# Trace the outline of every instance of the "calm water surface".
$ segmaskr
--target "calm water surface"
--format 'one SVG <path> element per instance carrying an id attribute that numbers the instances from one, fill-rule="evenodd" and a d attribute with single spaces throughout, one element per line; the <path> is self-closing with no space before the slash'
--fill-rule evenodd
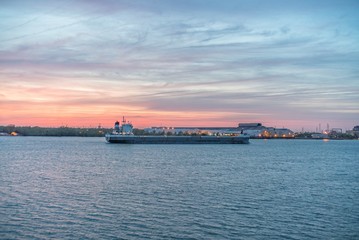
<path id="1" fill-rule="evenodd" d="M 0 239 L 200 239 L 359 239 L 359 141 L 269 140 L 252 140 L 250 145 L 126 145 L 106 144 L 103 138 L 0 137 Z"/>

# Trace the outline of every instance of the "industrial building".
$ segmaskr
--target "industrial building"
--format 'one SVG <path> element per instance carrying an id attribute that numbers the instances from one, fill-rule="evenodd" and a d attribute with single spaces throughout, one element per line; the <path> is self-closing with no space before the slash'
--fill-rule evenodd
<path id="1" fill-rule="evenodd" d="M 266 127 L 259 123 L 239 123 L 237 127 L 156 127 L 146 128 L 143 130 L 149 134 L 172 134 L 176 135 L 185 134 L 194 134 L 217 135 L 231 135 L 244 134 L 248 135 L 253 138 L 294 138 L 294 133 L 290 129 L 284 128 L 280 128 Z"/>

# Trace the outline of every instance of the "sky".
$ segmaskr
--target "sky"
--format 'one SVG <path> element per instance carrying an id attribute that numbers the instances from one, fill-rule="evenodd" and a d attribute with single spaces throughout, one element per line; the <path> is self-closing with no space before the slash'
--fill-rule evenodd
<path id="1" fill-rule="evenodd" d="M 0 125 L 36 126 L 53 127 L 63 126 L 80 127 L 112 127 L 114 122 L 124 116 L 138 128 L 154 126 L 235 126 L 241 122 L 259 122 L 266 126 L 289 128 L 296 131 L 317 129 L 320 123 L 323 130 L 329 124 L 330 128 L 350 129 L 359 124 L 359 17 L 359 1 L 355 0 L 275 0 L 140 0 L 65 0 L 61 1 L 41 0 L 1 0 L 0 11 Z"/>

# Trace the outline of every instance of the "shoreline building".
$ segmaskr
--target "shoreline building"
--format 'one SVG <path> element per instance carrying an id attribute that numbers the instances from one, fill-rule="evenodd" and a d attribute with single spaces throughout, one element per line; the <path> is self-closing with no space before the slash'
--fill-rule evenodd
<path id="1" fill-rule="evenodd" d="M 346 131 L 346 133 L 355 137 L 359 138 L 359 125 L 355 126 L 354 126 L 352 130 L 350 130 Z"/>
<path id="2" fill-rule="evenodd" d="M 280 128 L 266 127 L 261 124 L 263 123 L 239 123 L 237 127 L 155 127 L 145 128 L 144 131 L 149 134 L 172 134 L 176 135 L 189 134 L 194 134 L 215 135 L 219 136 L 226 135 L 233 135 L 244 134 L 248 135 L 252 138 L 294 138 L 294 132 L 289 129 L 285 128 Z"/>

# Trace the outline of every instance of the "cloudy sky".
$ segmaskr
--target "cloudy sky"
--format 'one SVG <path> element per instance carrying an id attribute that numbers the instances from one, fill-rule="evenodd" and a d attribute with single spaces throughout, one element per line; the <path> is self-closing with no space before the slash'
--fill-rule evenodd
<path id="1" fill-rule="evenodd" d="M 306 129 L 314 130 L 318 125 L 350 129 L 359 124 L 359 11 L 359 1 L 341 0 L 262 1 L 252 0 L 100 0 L 65 0 L 61 1 L 39 0 L 0 0 L 0 125 L 14 124 L 25 126 L 97 126 L 100 122 L 102 126 L 111 127 L 114 121 L 125 116 L 137 127 L 160 126 L 235 126 L 240 122 L 261 122 L 267 126 L 286 127 L 296 130 Z"/>

